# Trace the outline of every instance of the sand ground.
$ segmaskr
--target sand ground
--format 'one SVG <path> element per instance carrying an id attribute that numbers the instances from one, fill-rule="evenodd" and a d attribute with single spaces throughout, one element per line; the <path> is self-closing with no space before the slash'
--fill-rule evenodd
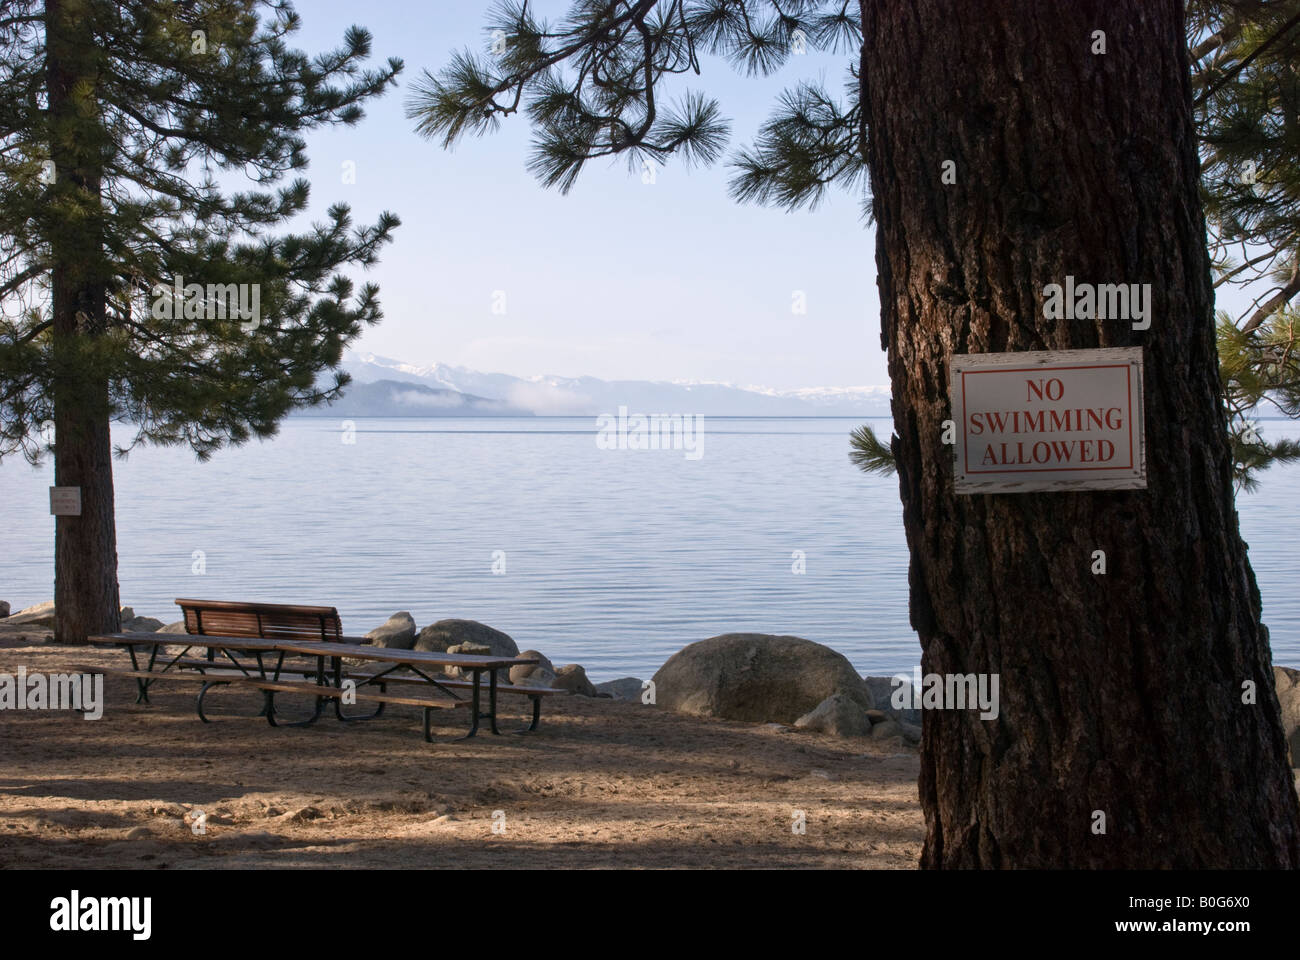
<path id="1" fill-rule="evenodd" d="M 418 708 L 392 706 L 379 720 L 345 725 L 328 714 L 312 727 L 272 729 L 264 720 L 235 717 L 203 725 L 192 708 L 198 684 L 155 685 L 151 705 L 134 705 L 134 681 L 106 678 L 104 718 L 93 722 L 68 712 L 0 711 L 0 867 L 165 869 L 246 867 L 543 868 L 914 868 L 925 834 L 917 794 L 918 756 L 868 740 L 845 740 L 772 726 L 687 717 L 637 703 L 559 696 L 547 700 L 538 732 L 432 744 L 423 741 Z M 40 635 L 0 632 L 0 673 L 64 671 L 75 662 L 125 666 L 120 650 L 53 645 Z M 221 691 L 208 698 L 213 711 L 253 713 L 261 700 L 252 694 Z M 526 699 L 505 697 L 503 728 L 521 727 Z M 464 731 L 460 720 L 434 733 L 450 739 Z M 204 814 L 203 833 L 194 832 L 195 810 Z M 794 832 L 801 811 L 805 832 Z"/>

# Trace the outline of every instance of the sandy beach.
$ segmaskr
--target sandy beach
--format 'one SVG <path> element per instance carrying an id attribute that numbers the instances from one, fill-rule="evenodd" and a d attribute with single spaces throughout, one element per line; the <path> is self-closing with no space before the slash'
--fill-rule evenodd
<path id="1" fill-rule="evenodd" d="M 133 681 L 106 677 L 104 718 L 94 722 L 67 712 L 6 711 L 0 715 L 0 867 L 208 869 L 255 867 L 422 868 L 915 868 L 925 832 L 917 794 L 918 755 L 865 738 L 843 739 L 770 725 L 695 718 L 636 703 L 572 696 L 550 698 L 537 733 L 428 744 L 421 738 L 419 710 L 393 706 L 378 720 L 344 726 L 331 717 L 305 728 L 272 728 L 262 719 L 232 718 L 204 725 L 194 714 L 194 684 L 156 685 L 150 705 L 135 705 Z M 12 627 L 0 634 L 0 673 L 62 671 L 75 662 L 122 666 L 126 656 L 113 649 L 59 646 Z M 215 711 L 255 713 L 257 697 L 227 691 L 209 700 Z M 516 729 L 525 722 L 521 705 L 503 697 L 503 728 Z M 436 736 L 456 737 L 463 726 L 435 728 Z"/>

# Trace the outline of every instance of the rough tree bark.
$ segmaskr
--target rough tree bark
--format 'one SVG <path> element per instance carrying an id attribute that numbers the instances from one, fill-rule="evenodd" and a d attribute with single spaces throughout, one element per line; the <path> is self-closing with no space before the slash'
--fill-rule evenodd
<path id="1" fill-rule="evenodd" d="M 98 224 L 102 201 L 97 139 L 93 95 L 86 92 L 95 75 L 96 45 L 75 5 L 53 0 L 46 3 L 47 66 L 51 157 L 56 167 L 55 196 L 65 210 L 78 209 L 83 214 L 66 216 L 64 224 L 51 238 L 54 375 L 54 439 L 55 485 L 81 488 L 81 515 L 56 518 L 55 579 L 56 641 L 81 643 L 89 633 L 117 631 L 120 625 L 111 451 L 109 384 L 97 361 L 96 340 L 107 334 L 106 287 L 103 277 L 104 257 Z"/>
<path id="2" fill-rule="evenodd" d="M 920 789 L 927 825 L 923 867 L 1300 867 L 1300 812 L 1289 769 L 1255 583 L 1237 527 L 1214 338 L 1211 289 L 1179 0 L 863 0 L 862 94 L 865 145 L 873 189 L 882 329 L 893 388 L 897 460 L 910 558 L 911 620 L 921 639 L 925 672 L 1000 674 L 1001 715 L 988 722 L 967 711 L 926 711 Z M 1145 348 L 1147 490 L 955 496 L 952 448 L 941 443 L 952 354 L 1137 345 Z M 1045 321 L 1041 290 L 1069 274 L 1081 281 L 1153 284 L 1153 323 L 1144 333 L 1121 321 Z M 1108 574 L 1091 573 L 1092 551 L 1107 552 Z M 956 184 L 940 183 L 945 160 L 956 161 Z M 1092 53 L 1096 30 L 1105 31 L 1106 53 Z M 1253 682 L 1258 703 L 1242 704 L 1246 681 Z M 1094 811 L 1105 812 L 1105 834 L 1094 832 Z"/>

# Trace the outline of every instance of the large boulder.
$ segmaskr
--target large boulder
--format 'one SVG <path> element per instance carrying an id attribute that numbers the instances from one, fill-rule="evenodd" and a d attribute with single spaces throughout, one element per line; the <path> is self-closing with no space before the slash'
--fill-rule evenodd
<path id="1" fill-rule="evenodd" d="M 435 652 L 446 652 L 450 647 L 469 642 L 489 647 L 493 656 L 502 657 L 518 657 L 518 648 L 513 639 L 506 634 L 479 622 L 459 619 L 445 619 L 430 625 L 420 631 L 413 644 L 415 650 Z"/>
<path id="2" fill-rule="evenodd" d="M 843 694 L 864 710 L 874 707 L 868 687 L 844 656 L 818 643 L 797 637 L 756 634 L 726 634 L 690 644 L 672 656 L 653 677 L 658 705 L 684 713 L 746 721 L 792 723 L 835 694 Z"/>
<path id="3" fill-rule="evenodd" d="M 55 601 L 47 601 L 24 609 L 5 619 L 6 625 L 20 625 L 53 629 L 55 625 Z M 132 607 L 125 606 L 120 608 L 120 629 L 124 632 L 155 632 L 163 625 L 161 621 L 151 617 L 137 617 Z"/>
<path id="4" fill-rule="evenodd" d="M 403 611 L 394 614 L 383 624 L 364 635 L 374 647 L 409 650 L 416 639 L 416 624 L 409 612 Z"/>
<path id="5" fill-rule="evenodd" d="M 11 610 L 10 604 L 6 601 L 0 601 L 0 619 L 9 617 Z"/>
<path id="6" fill-rule="evenodd" d="M 511 667 L 509 671 L 509 679 L 512 684 L 528 684 L 549 686 L 555 677 L 555 669 L 553 663 L 537 650 L 526 650 L 519 653 L 518 657 L 538 660 L 539 664 L 528 664 Z"/>
<path id="7" fill-rule="evenodd" d="M 595 697 L 597 692 L 595 688 L 586 675 L 583 666 L 576 664 L 570 664 L 562 666 L 555 670 L 555 678 L 552 684 L 555 688 L 567 690 L 571 693 L 588 697 Z"/>
<path id="8" fill-rule="evenodd" d="M 24 609 L 5 619 L 6 625 L 21 625 L 53 629 L 55 625 L 55 601 L 47 601 Z M 163 626 L 162 621 L 149 617 L 137 617 L 132 607 L 124 606 L 120 608 L 120 629 L 124 632 L 155 632 Z"/>
<path id="9" fill-rule="evenodd" d="M 857 702 L 843 694 L 836 694 L 825 699 L 812 710 L 795 721 L 795 727 L 815 732 L 820 732 L 842 737 L 869 736 L 872 725 L 864 710 Z"/>
<path id="10" fill-rule="evenodd" d="M 184 620 L 168 624 L 160 628 L 154 632 L 170 634 L 186 634 L 187 630 Z"/>
<path id="11" fill-rule="evenodd" d="M 633 677 L 627 677 L 595 684 L 595 689 L 598 695 L 603 694 L 619 700 L 633 701 L 640 702 L 645 683 L 641 679 Z"/>
<path id="12" fill-rule="evenodd" d="M 1281 708 L 1282 719 L 1290 750 L 1292 767 L 1300 768 L 1300 670 L 1286 667 L 1274 666 L 1275 687 Z"/>
<path id="13" fill-rule="evenodd" d="M 25 608 L 7 618 L 6 625 L 21 625 L 54 628 L 55 608 L 54 601 L 51 600 Z"/>

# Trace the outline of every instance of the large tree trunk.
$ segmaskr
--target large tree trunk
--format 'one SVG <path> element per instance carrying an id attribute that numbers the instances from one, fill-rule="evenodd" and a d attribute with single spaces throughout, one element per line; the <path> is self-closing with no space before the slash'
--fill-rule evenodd
<path id="1" fill-rule="evenodd" d="M 888 349 L 901 492 L 910 557 L 911 620 L 920 637 L 926 673 L 998 673 L 1002 711 L 995 721 L 958 709 L 925 712 L 920 789 L 928 830 L 921 863 L 928 867 L 1300 867 L 1300 812 L 1289 769 L 1255 583 L 1237 527 L 1216 358 L 1212 300 L 1179 0 L 863 0 L 862 99 L 875 212 L 883 345 Z M 954 495 L 952 448 L 941 443 L 942 422 L 949 417 L 948 366 L 953 354 L 1127 346 L 1144 347 L 1148 489 L 1136 491 Z M 1152 283 L 1155 309 L 1147 332 L 1115 320 L 1045 321 L 1041 290 L 1069 274 L 1089 283 Z M 1091 573 L 1092 551 L 1106 551 L 1108 573 Z M 956 161 L 956 184 L 940 182 L 946 160 Z M 1092 53 L 1095 30 L 1105 30 L 1106 54 Z M 1258 702 L 1242 703 L 1247 680 Z"/>
<path id="2" fill-rule="evenodd" d="M 81 488 L 81 514 L 56 518 L 55 595 L 56 615 L 55 640 L 81 643 L 89 633 L 117 631 L 120 625 L 111 451 L 108 378 L 100 367 L 95 342 L 107 333 L 105 269 L 101 237 L 101 177 L 98 164 L 93 94 L 86 95 L 94 76 L 95 44 L 83 15 L 58 0 L 46 3 L 47 60 L 51 153 L 56 173 L 55 193 L 65 208 L 78 210 L 52 238 L 52 295 L 55 431 L 55 485 Z"/>
<path id="3" fill-rule="evenodd" d="M 55 387 L 55 484 L 81 488 L 81 515 L 56 517 L 55 581 L 56 642 L 84 642 L 88 634 L 118 631 L 120 622 L 113 484 L 106 381 L 89 370 L 77 377 L 76 370 L 94 365 L 73 360 Z M 74 341 L 95 337 L 86 320 L 94 315 L 78 308 L 78 303 L 94 297 L 94 291 L 69 288 L 60 268 L 54 270 L 55 338 L 70 341 L 64 357 L 76 357 L 82 345 Z"/>

